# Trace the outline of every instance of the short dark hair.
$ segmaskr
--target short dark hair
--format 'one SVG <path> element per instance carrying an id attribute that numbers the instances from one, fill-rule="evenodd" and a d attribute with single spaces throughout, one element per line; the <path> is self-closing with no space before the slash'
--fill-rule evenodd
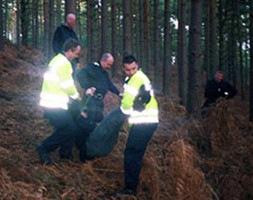
<path id="1" fill-rule="evenodd" d="M 130 55 L 129 56 L 125 56 L 123 59 L 123 64 L 130 64 L 134 62 L 137 62 L 136 58 L 134 56 Z"/>
<path id="2" fill-rule="evenodd" d="M 63 51 L 65 52 L 69 50 L 73 51 L 77 48 L 76 47 L 80 45 L 81 46 L 80 42 L 79 42 L 76 40 L 72 38 L 70 38 L 66 40 L 63 45 Z"/>

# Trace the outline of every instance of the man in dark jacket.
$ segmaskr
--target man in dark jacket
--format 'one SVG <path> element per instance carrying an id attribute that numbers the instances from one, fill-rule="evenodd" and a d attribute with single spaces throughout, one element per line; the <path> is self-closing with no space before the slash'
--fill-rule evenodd
<path id="1" fill-rule="evenodd" d="M 116 87 L 111 81 L 109 77 L 109 75 L 107 71 L 108 70 L 112 67 L 114 60 L 113 56 L 109 53 L 104 53 L 101 57 L 100 61 L 89 64 L 85 67 L 79 71 L 77 72 L 76 77 L 81 87 L 85 90 L 89 88 L 95 88 L 95 92 L 94 95 L 89 98 L 87 105 L 87 111 L 86 111 L 89 118 L 90 119 L 95 122 L 101 122 L 103 118 L 103 114 L 104 104 L 103 100 L 108 90 L 115 94 L 120 96 L 120 92 L 119 91 Z M 83 98 L 88 98 L 84 96 Z"/>
<path id="2" fill-rule="evenodd" d="M 72 38 L 78 41 L 78 38 L 74 30 L 74 27 L 76 22 L 76 18 L 75 14 L 71 13 L 69 13 L 66 17 L 65 23 L 58 26 L 54 33 L 53 40 L 53 51 L 57 54 L 62 52 L 62 48 L 64 43 L 67 39 Z M 79 68 L 80 66 L 79 57 L 71 62 L 72 63 L 73 73 L 75 72 L 76 68 Z"/>
<path id="3" fill-rule="evenodd" d="M 217 71 L 213 79 L 208 81 L 205 88 L 205 94 L 206 100 L 202 108 L 203 109 L 207 108 L 213 105 L 215 105 L 217 99 L 221 97 L 224 97 L 225 99 L 229 99 L 233 97 L 237 94 L 237 90 L 228 82 L 223 80 L 223 72 L 221 71 Z"/>

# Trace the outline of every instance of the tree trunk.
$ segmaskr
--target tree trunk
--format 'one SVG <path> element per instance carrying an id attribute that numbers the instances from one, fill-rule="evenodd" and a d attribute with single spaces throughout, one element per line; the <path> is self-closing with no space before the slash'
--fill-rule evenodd
<path id="1" fill-rule="evenodd" d="M 52 47 L 52 45 L 51 45 L 53 40 L 54 28 L 55 30 L 54 25 L 54 0 L 50 0 L 49 3 L 49 26 L 48 35 L 49 33 L 48 40 L 49 40 L 48 43 L 49 43 L 48 48 L 49 55 L 54 55 Z"/>
<path id="2" fill-rule="evenodd" d="M 224 8 L 224 0 L 219 0 L 219 13 L 218 11 L 219 15 L 218 14 L 219 18 L 219 68 L 220 70 L 224 70 L 224 56 L 225 58 L 224 53 L 225 55 L 224 46 L 224 30 L 225 20 L 224 15 L 225 15 L 223 10 Z"/>
<path id="3" fill-rule="evenodd" d="M 39 31 L 38 33 L 39 28 L 38 23 L 38 0 L 33 0 L 32 8 L 33 6 L 32 13 L 32 46 L 35 48 L 39 47 L 38 46 L 38 39 Z"/>
<path id="4" fill-rule="evenodd" d="M 211 0 L 210 9 L 210 29 L 211 33 L 210 38 L 210 57 L 210 61 L 211 77 L 218 69 L 218 62 L 217 45 L 217 36 L 216 31 L 217 27 L 216 16 L 217 13 L 215 12 L 217 11 L 216 4 L 216 0 Z"/>
<path id="5" fill-rule="evenodd" d="M 236 6 L 235 1 L 232 1 L 232 10 L 233 12 L 231 13 L 232 17 L 231 18 L 230 33 L 231 39 L 230 37 L 231 44 L 229 50 L 230 48 L 230 59 L 229 59 L 231 62 L 229 67 L 229 71 L 230 71 L 229 75 L 232 75 L 232 80 L 233 86 L 235 86 L 236 88 L 237 82 L 237 76 L 236 78 L 237 70 L 237 41 L 236 28 L 237 26 L 236 15 L 234 11 L 236 10 Z"/>
<path id="6" fill-rule="evenodd" d="M 82 19 L 81 21 L 81 17 L 79 14 L 77 19 L 76 19 L 78 27 L 77 31 L 79 40 L 80 41 L 82 42 L 83 41 L 83 37 L 86 35 L 83 33 L 83 26 L 84 28 L 83 21 Z M 82 9 L 80 3 L 81 5 L 81 0 L 78 0 L 77 3 L 77 13 L 81 13 L 82 12 L 81 9 Z"/>
<path id="7" fill-rule="evenodd" d="M 17 46 L 19 49 L 20 41 L 20 4 L 18 0 L 16 3 L 17 10 L 16 13 L 16 40 Z"/>
<path id="8" fill-rule="evenodd" d="M 8 33 L 9 35 L 8 30 L 9 32 L 8 25 L 8 20 L 9 22 L 8 16 L 9 12 L 8 11 L 8 0 L 5 0 L 4 7 L 2 3 L 1 5 L 5 8 L 5 12 L 4 12 L 5 14 L 3 24 L 3 28 L 4 32 L 3 30 L 4 35 L 3 35 L 5 39 L 8 39 Z"/>
<path id="9" fill-rule="evenodd" d="M 76 14 L 76 0 L 65 0 L 65 16 L 70 13 Z"/>
<path id="10" fill-rule="evenodd" d="M 20 7 L 21 5 L 21 25 L 22 41 L 22 45 L 27 46 L 28 44 L 28 21 L 29 17 L 28 6 L 28 1 L 26 0 L 21 0 L 20 3 L 21 1 Z"/>
<path id="11" fill-rule="evenodd" d="M 128 1 L 123 1 L 123 51 L 124 49 L 123 56 L 124 56 L 132 54 L 132 37 L 131 32 L 132 28 L 131 19 L 131 12 L 132 0 Z"/>
<path id="12" fill-rule="evenodd" d="M 149 77 L 150 71 L 149 72 L 150 59 L 150 54 L 149 56 L 150 50 L 149 52 L 150 48 L 150 29 L 149 12 L 149 2 L 148 0 L 144 0 L 144 32 L 144 57 L 143 64 L 145 68 L 145 71 Z"/>
<path id="13" fill-rule="evenodd" d="M 61 4 L 61 0 L 56 0 L 56 11 L 55 16 L 56 22 L 56 26 L 59 26 L 61 23 L 62 22 L 61 17 L 61 11 L 62 9 Z"/>
<path id="14" fill-rule="evenodd" d="M 44 54 L 47 59 L 49 58 L 48 45 L 49 47 L 49 36 L 48 32 L 49 28 L 48 29 L 49 25 L 48 18 L 49 18 L 48 13 L 49 13 L 48 0 L 44 0 L 43 10 L 44 12 Z"/>
<path id="15" fill-rule="evenodd" d="M 144 6 L 144 0 L 139 0 L 139 19 L 140 35 L 139 33 L 140 38 L 139 42 L 140 50 L 140 55 L 139 62 L 140 66 L 146 67 L 142 65 L 144 65 L 144 48 L 145 50 L 144 43 L 144 22 L 145 24 L 144 19 L 144 9 L 143 4 Z"/>
<path id="16" fill-rule="evenodd" d="M 87 3 L 87 42 L 88 40 L 87 45 L 88 46 L 87 49 L 88 49 L 87 54 L 87 62 L 92 62 L 94 60 L 95 56 L 95 51 L 94 46 L 95 48 L 94 39 L 94 29 L 95 25 L 94 12 L 94 1 L 90 0 L 88 0 Z"/>
<path id="17" fill-rule="evenodd" d="M 170 2 L 169 0 L 165 0 L 164 9 L 164 47 L 163 64 L 163 94 L 165 95 L 169 95 L 170 93 L 170 78 L 169 74 L 170 64 L 170 45 L 169 38 L 170 28 L 169 24 L 170 14 L 169 8 L 170 6 Z"/>
<path id="18" fill-rule="evenodd" d="M 186 52 L 185 27 L 185 4 L 186 4 L 185 0 L 179 0 L 178 3 L 178 19 L 179 23 L 178 34 L 178 40 L 177 38 L 178 44 L 177 54 L 178 74 L 178 86 L 179 90 L 180 104 L 185 105 L 186 105 L 187 91 L 187 73 L 186 56 Z"/>
<path id="19" fill-rule="evenodd" d="M 243 30 L 243 27 L 241 26 L 242 22 L 241 17 L 241 13 L 239 8 L 239 4 L 241 3 L 237 2 L 240 0 L 237 0 L 236 3 L 237 4 L 236 9 L 237 23 L 237 27 L 238 33 L 237 31 L 238 36 L 239 48 L 239 68 L 240 72 L 239 74 L 240 80 L 241 96 L 241 100 L 244 100 L 245 98 L 244 86 L 244 82 L 243 65 L 243 53 L 242 42 L 243 44 L 242 38 L 243 40 L 242 35 L 240 30 Z"/>
<path id="20" fill-rule="evenodd" d="M 249 119 L 252 123 L 253 121 L 253 1 L 250 1 L 250 78 L 249 76 L 250 84 L 250 95 L 249 102 L 250 106 L 249 113 Z"/>
<path id="21" fill-rule="evenodd" d="M 117 36 L 116 31 L 116 11 L 117 9 L 116 2 L 115 0 L 111 0 L 111 28 L 112 26 L 111 31 L 111 35 L 112 41 L 111 48 L 111 52 L 115 59 L 114 66 L 113 64 L 112 71 L 112 77 L 115 77 L 117 72 L 118 62 L 118 60 L 116 50 L 116 40 L 117 42 L 116 34 Z"/>
<path id="22" fill-rule="evenodd" d="M 2 51 L 4 47 L 3 40 L 3 10 L 2 5 L 0 8 L 0 51 Z M 2 4 L 2 0 L 0 0 L 0 4 L 1 6 Z"/>
<path id="23" fill-rule="evenodd" d="M 187 110 L 189 115 L 195 117 L 199 118 L 200 116 L 201 95 L 201 83 L 200 76 L 201 78 L 200 62 L 200 58 L 201 30 L 201 0 L 191 0 L 191 16 L 190 23 L 189 44 L 189 54 L 188 52 L 189 60 L 189 64 L 188 62 L 189 68 L 188 78 L 189 80 L 188 94 L 187 103 Z"/>
<path id="24" fill-rule="evenodd" d="M 160 83 L 159 76 L 159 67 L 160 69 L 159 60 L 159 0 L 154 0 L 154 18 L 153 31 L 154 29 L 153 38 L 153 46 L 152 50 L 153 54 L 153 63 L 152 61 L 154 72 L 154 83 L 155 89 L 159 89 L 159 81 Z"/>
<path id="25" fill-rule="evenodd" d="M 107 0 L 102 0 L 101 3 L 102 3 L 101 24 L 101 52 L 100 50 L 101 55 L 106 52 L 108 51 L 108 42 L 107 44 L 108 38 L 107 34 L 108 24 L 108 17 L 107 4 Z"/>

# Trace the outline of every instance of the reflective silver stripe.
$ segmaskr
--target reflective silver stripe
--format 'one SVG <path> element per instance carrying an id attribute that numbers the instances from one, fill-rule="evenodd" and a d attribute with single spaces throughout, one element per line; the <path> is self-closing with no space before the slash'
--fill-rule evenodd
<path id="1" fill-rule="evenodd" d="M 133 111 L 131 114 L 131 115 L 129 119 L 129 123 L 134 123 L 132 124 L 139 123 L 158 123 L 159 119 L 158 118 L 158 110 L 156 109 L 145 109 L 145 110 L 141 112 L 137 111 Z"/>
<path id="2" fill-rule="evenodd" d="M 59 82 L 60 81 L 58 76 L 56 74 L 49 71 L 47 72 L 45 72 L 43 77 L 45 81 L 46 80 L 52 82 Z"/>
<path id="3" fill-rule="evenodd" d="M 50 101 L 50 102 L 46 100 L 42 99 L 40 101 L 40 106 L 50 108 L 61 108 L 66 110 L 68 109 L 68 105 L 66 103 L 60 102 L 56 102 Z"/>
<path id="4" fill-rule="evenodd" d="M 151 84 L 147 83 L 149 84 L 143 84 L 145 85 L 145 89 L 146 91 L 150 91 L 152 88 Z"/>
<path id="5" fill-rule="evenodd" d="M 128 109 L 125 109 L 121 106 L 120 108 L 123 113 L 127 115 L 130 115 L 132 113 L 133 109 L 132 108 Z"/>
<path id="6" fill-rule="evenodd" d="M 157 118 L 158 117 L 147 117 L 141 116 L 143 117 L 134 118 L 130 117 L 129 119 L 129 123 L 131 124 L 135 124 L 148 123 L 157 123 L 159 122 Z"/>
<path id="7" fill-rule="evenodd" d="M 138 90 L 133 86 L 129 86 L 128 84 L 124 84 L 124 92 L 126 92 L 133 96 L 134 97 L 138 95 Z"/>
<path id="8" fill-rule="evenodd" d="M 78 99 L 80 96 L 78 92 L 74 93 L 76 94 L 69 96 L 74 99 Z"/>
<path id="9" fill-rule="evenodd" d="M 66 96 L 64 95 L 60 95 L 44 92 L 43 91 L 40 95 L 41 99 L 47 99 L 60 102 L 66 102 L 66 104 L 69 100 L 70 99 Z"/>
<path id="10" fill-rule="evenodd" d="M 40 100 L 40 105 L 44 107 L 53 108 L 61 108 L 66 109 L 68 108 L 68 104 L 69 98 L 67 96 L 51 94 L 51 93 L 42 92 L 40 95 L 41 99 Z"/>
<path id="11" fill-rule="evenodd" d="M 60 83 L 60 86 L 65 89 L 70 88 L 74 86 L 74 83 L 72 79 L 65 81 Z"/>

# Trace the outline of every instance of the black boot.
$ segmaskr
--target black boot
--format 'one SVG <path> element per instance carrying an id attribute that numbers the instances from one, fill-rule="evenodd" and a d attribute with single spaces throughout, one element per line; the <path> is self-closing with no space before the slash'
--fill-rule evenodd
<path id="1" fill-rule="evenodd" d="M 126 187 L 124 189 L 120 190 L 120 191 L 113 194 L 112 196 L 115 197 L 118 195 L 132 195 L 136 196 L 136 192 L 137 194 L 136 189 L 133 189 Z"/>
<path id="2" fill-rule="evenodd" d="M 38 146 L 40 147 L 36 147 L 38 148 L 36 149 L 42 163 L 48 165 L 53 165 L 53 163 L 45 149 L 41 146 Z"/>

